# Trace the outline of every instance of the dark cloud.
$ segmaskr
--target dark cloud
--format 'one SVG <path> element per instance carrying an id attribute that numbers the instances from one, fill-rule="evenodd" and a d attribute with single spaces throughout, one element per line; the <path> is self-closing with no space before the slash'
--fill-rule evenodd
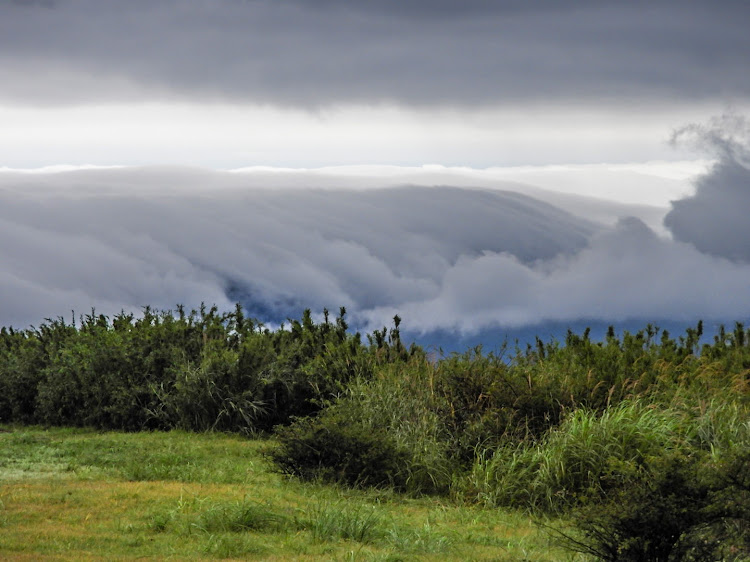
<path id="1" fill-rule="evenodd" d="M 573 9 L 580 9 L 595 4 L 596 0 L 579 0 L 563 4 L 556 0 L 538 0 L 532 3 L 525 0 L 464 0 L 460 2 L 452 0 L 296 0 L 290 1 L 314 10 L 325 9 L 357 11 L 383 15 L 387 14 L 412 17 L 420 19 L 460 18 L 475 15 L 512 15 L 521 13 L 567 11 Z"/>
<path id="2" fill-rule="evenodd" d="M 750 222 L 747 217 L 750 206 L 750 123 L 739 115 L 728 114 L 713 120 L 706 125 L 692 125 L 676 131 L 674 141 L 688 143 L 699 149 L 713 153 L 719 159 L 709 172 L 697 180 L 695 195 L 672 203 L 672 208 L 663 221 L 677 240 L 690 243 L 703 252 L 739 261 L 750 262 Z"/>
<path id="3" fill-rule="evenodd" d="M 62 103 L 163 98 L 210 99 L 315 106 L 348 102 L 463 105 L 563 99 L 582 103 L 610 99 L 668 99 L 747 98 L 750 90 L 746 53 L 750 51 L 750 35 L 746 31 L 750 8 L 743 2 L 671 1 L 612 3 L 583 1 L 573 3 L 472 0 L 468 2 L 301 0 L 274 1 L 266 0 L 169 0 L 147 1 L 58 0 L 54 10 L 40 8 L 41 2 L 0 4 L 0 100 L 39 103 Z"/>
<path id="4" fill-rule="evenodd" d="M 343 304 L 363 326 L 380 327 L 398 312 L 412 330 L 459 329 L 467 332 L 490 326 L 519 326 L 584 318 L 615 321 L 636 317 L 676 319 L 713 318 L 732 320 L 750 313 L 750 266 L 703 253 L 693 245 L 660 237 L 637 218 L 623 218 L 615 227 L 602 226 L 520 193 L 524 185 L 496 183 L 494 190 L 445 187 L 326 188 L 327 178 L 311 172 L 288 172 L 303 188 L 291 187 L 269 173 L 231 173 L 172 168 L 124 168 L 47 174 L 0 172 L 0 324 L 22 326 L 53 316 L 88 311 L 92 306 L 105 313 L 137 309 L 145 304 L 168 309 L 178 303 L 196 307 L 202 300 L 227 308 L 240 299 L 257 315 L 275 321 L 298 313 L 302 307 L 335 309 Z M 581 211 L 592 208 L 580 197 Z M 616 203 L 606 213 L 616 214 Z"/>
<path id="5" fill-rule="evenodd" d="M 41 7 L 52 8 L 56 6 L 58 0 L 10 0 L 11 4 L 13 4 L 17 6 L 30 8 L 37 7 Z"/>

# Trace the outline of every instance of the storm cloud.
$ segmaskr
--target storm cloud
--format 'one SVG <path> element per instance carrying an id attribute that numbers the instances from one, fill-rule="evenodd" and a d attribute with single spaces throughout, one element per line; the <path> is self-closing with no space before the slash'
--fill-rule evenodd
<path id="1" fill-rule="evenodd" d="M 517 0 L 450 2 L 446 1 L 238 0 L 133 0 L 126 2 L 95 0 L 16 1 L 0 4 L 0 99 L 6 102 L 43 104 L 121 102 L 160 99 L 206 100 L 314 107 L 336 104 L 485 105 L 548 100 L 586 103 L 613 100 L 666 100 L 747 99 L 750 89 L 746 55 L 750 50 L 750 36 L 746 29 L 750 11 L 746 2 L 671 1 L 633 2 L 522 2 Z"/>
<path id="2" fill-rule="evenodd" d="M 577 197 L 569 212 L 543 199 L 561 196 L 514 183 L 496 181 L 493 187 L 398 185 L 381 178 L 381 186 L 321 173 L 259 170 L 233 173 L 181 168 L 116 168 L 47 173 L 0 172 L 0 262 L 0 323 L 23 327 L 54 316 L 95 309 L 110 314 L 147 305 L 169 309 L 180 303 L 190 307 L 206 302 L 227 309 L 240 300 L 255 317 L 278 322 L 308 306 L 316 310 L 346 306 L 359 327 L 379 327 L 397 313 L 405 317 L 405 326 L 416 331 L 443 329 L 471 332 L 487 327 L 532 325 L 551 320 L 654 318 L 731 320 L 750 312 L 750 266 L 701 251 L 693 244 L 658 235 L 639 218 L 629 216 L 637 207 Z M 622 217 L 614 224 L 591 220 L 586 211 L 606 207 L 609 217 Z"/>
<path id="3" fill-rule="evenodd" d="M 672 209 L 665 219 L 665 223 L 677 240 L 688 242 L 701 251 L 734 260 L 750 263 L 750 222 L 747 217 L 750 206 L 750 123 L 744 118 L 735 114 L 728 114 L 714 119 L 706 125 L 692 125 L 675 132 L 675 142 L 690 143 L 703 150 L 713 152 L 717 159 L 712 169 L 698 179 L 696 192 L 693 196 L 673 202 Z"/>

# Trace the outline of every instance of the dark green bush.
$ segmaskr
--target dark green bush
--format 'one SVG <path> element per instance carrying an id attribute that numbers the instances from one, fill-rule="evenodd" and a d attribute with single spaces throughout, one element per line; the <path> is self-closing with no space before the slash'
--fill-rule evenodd
<path id="1" fill-rule="evenodd" d="M 563 534 L 562 543 L 572 550 L 589 554 L 600 560 L 612 562 L 670 562 L 685 561 L 706 562 L 716 560 L 747 560 L 750 552 L 747 535 L 750 511 L 750 455 L 747 450 L 730 454 L 721 462 L 711 462 L 707 454 L 692 454 L 674 453 L 650 459 L 648 468 L 627 479 L 628 483 L 610 491 L 605 499 L 597 498 L 575 511 L 572 516 L 579 533 L 575 536 Z M 614 473 L 623 469 L 619 465 Z"/>
<path id="2" fill-rule="evenodd" d="M 283 471 L 309 478 L 320 477 L 352 485 L 389 486 L 402 491 L 417 494 L 447 492 L 454 473 L 458 468 L 451 458 L 449 441 L 445 425 L 438 412 L 444 409 L 436 405 L 442 400 L 431 385 L 432 366 L 419 357 L 406 362 L 380 366 L 372 380 L 357 379 L 350 383 L 346 393 L 312 420 L 300 420 L 289 428 L 277 432 L 284 454 L 274 459 Z M 377 465 L 384 473 L 379 477 L 372 472 Z"/>
<path id="3" fill-rule="evenodd" d="M 278 429 L 277 435 L 281 445 L 268 451 L 268 455 L 281 472 L 306 480 L 317 480 L 339 483 L 354 487 L 360 486 L 405 488 L 404 468 L 408 461 L 407 455 L 397 449 L 392 439 L 383 431 L 374 432 L 360 425 L 352 425 L 347 417 L 326 416 L 322 419 L 301 419 L 291 426 Z"/>

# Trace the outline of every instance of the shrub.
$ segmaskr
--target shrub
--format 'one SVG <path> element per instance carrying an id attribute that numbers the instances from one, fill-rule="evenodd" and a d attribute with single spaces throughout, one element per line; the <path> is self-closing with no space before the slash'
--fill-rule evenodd
<path id="1" fill-rule="evenodd" d="M 196 431 L 218 430 L 223 431 L 250 432 L 253 428 L 255 419 L 264 413 L 265 405 L 258 397 L 259 382 L 252 374 L 238 372 L 236 352 L 211 345 L 206 347 L 199 365 L 184 364 L 175 366 L 174 381 L 168 392 L 164 392 L 160 398 L 167 418 L 177 428 Z"/>
<path id="2" fill-rule="evenodd" d="M 351 424 L 357 424 L 372 432 L 385 432 L 394 443 L 396 450 L 401 451 L 407 461 L 402 467 L 401 488 L 411 493 L 438 493 L 447 492 L 452 482 L 453 474 L 461 468 L 455 461 L 453 443 L 445 418 L 442 414 L 446 409 L 444 400 L 433 387 L 433 367 L 421 358 L 414 358 L 407 362 L 382 366 L 372 381 L 357 380 L 350 385 L 346 395 L 333 406 L 336 410 L 346 412 Z"/>
<path id="3" fill-rule="evenodd" d="M 353 486 L 386 486 L 416 494 L 446 492 L 451 484 L 455 467 L 451 460 L 445 427 L 434 404 L 441 399 L 433 393 L 429 380 L 431 367 L 420 358 L 409 362 L 381 367 L 373 380 L 358 379 L 350 384 L 345 394 L 313 419 L 299 420 L 288 429 L 278 429 L 278 436 L 281 446 L 271 453 L 271 458 L 283 472 L 307 479 L 320 478 Z"/>
<path id="4" fill-rule="evenodd" d="M 302 479 L 341 483 L 351 486 L 393 486 L 399 488 L 404 487 L 403 469 L 407 461 L 407 455 L 397 450 L 393 441 L 383 432 L 376 432 L 357 424 L 351 424 L 348 418 L 329 414 L 317 419 L 301 419 L 291 426 L 278 429 L 279 446 L 268 451 L 268 455 L 282 473 L 292 475 Z"/>
<path id="5" fill-rule="evenodd" d="M 652 562 L 734 560 L 746 560 L 750 550 L 747 534 L 750 510 L 750 455 L 746 450 L 728 457 L 720 466 L 706 462 L 706 455 L 686 455 L 678 453 L 652 458 L 648 470 L 640 472 L 625 485 L 611 491 L 604 500 L 587 503 L 572 514 L 578 534 L 574 536 L 557 531 L 562 538 L 562 544 L 571 550 L 586 553 L 600 560 L 612 562 Z"/>

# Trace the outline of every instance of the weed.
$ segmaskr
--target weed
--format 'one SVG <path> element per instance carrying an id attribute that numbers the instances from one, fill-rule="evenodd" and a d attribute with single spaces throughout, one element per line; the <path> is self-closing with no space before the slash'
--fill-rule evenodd
<path id="1" fill-rule="evenodd" d="M 193 525 L 197 529 L 209 533 L 256 531 L 260 532 L 283 531 L 288 524 L 288 520 L 285 516 L 274 511 L 267 505 L 243 500 L 243 501 L 230 504 L 216 504 L 211 506 L 201 514 Z"/>
<path id="2" fill-rule="evenodd" d="M 344 505 L 340 503 L 323 503 L 313 508 L 297 521 L 299 528 L 310 531 L 314 539 L 319 542 L 335 541 L 339 539 L 350 540 L 362 543 L 371 543 L 385 536 L 384 518 L 375 508 L 358 505 L 353 507 Z"/>
<path id="3" fill-rule="evenodd" d="M 171 511 L 169 512 L 157 513 L 152 515 L 148 524 L 148 528 L 152 531 L 158 533 L 166 532 L 169 526 L 175 518 L 175 513 Z"/>
<path id="4" fill-rule="evenodd" d="M 447 551 L 451 548 L 452 540 L 445 535 L 440 533 L 428 522 L 421 527 L 414 528 L 398 527 L 393 527 L 388 531 L 387 542 L 400 552 L 434 554 L 443 553 Z"/>
<path id="5" fill-rule="evenodd" d="M 258 542 L 255 537 L 232 534 L 211 534 L 202 549 L 204 553 L 216 558 L 245 558 L 248 556 L 259 556 L 268 554 L 269 550 L 266 546 Z"/>

